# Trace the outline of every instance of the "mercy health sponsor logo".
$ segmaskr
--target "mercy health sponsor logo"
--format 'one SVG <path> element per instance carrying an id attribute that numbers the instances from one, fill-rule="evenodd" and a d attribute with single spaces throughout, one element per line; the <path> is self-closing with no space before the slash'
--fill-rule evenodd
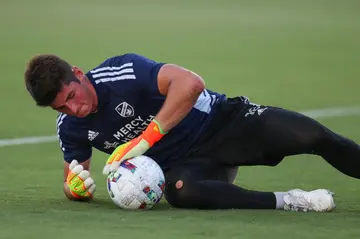
<path id="1" fill-rule="evenodd" d="M 138 116 L 122 127 L 115 133 L 113 135 L 115 138 L 123 143 L 125 143 L 135 138 L 141 134 L 143 130 L 145 130 L 150 123 L 154 118 L 156 116 L 151 115 L 146 118 L 144 118 L 140 116 Z"/>

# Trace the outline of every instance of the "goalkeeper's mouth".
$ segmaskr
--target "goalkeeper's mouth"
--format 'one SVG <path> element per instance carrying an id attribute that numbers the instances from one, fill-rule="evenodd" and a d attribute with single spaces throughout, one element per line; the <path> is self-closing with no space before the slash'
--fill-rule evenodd
<path id="1" fill-rule="evenodd" d="M 76 114 L 76 116 L 79 117 L 86 117 L 90 112 L 90 107 L 87 105 L 82 105 L 77 109 Z"/>

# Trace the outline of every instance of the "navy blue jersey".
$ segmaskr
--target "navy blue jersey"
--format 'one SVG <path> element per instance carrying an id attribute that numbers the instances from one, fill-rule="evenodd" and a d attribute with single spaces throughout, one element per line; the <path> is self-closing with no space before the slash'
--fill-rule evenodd
<path id="1" fill-rule="evenodd" d="M 79 118 L 60 113 L 57 119 L 57 130 L 61 149 L 64 155 L 64 160 L 69 163 L 74 159 L 83 162 L 92 156 L 92 147 L 109 154 L 118 146 L 140 135 L 156 115 L 165 101 L 165 97 L 159 93 L 157 82 L 157 75 L 164 63 L 159 63 L 137 54 L 126 54 L 108 59 L 85 74 L 93 85 L 98 97 L 98 111 L 83 118 Z M 196 142 L 204 131 L 215 110 L 214 106 L 226 96 L 205 89 L 188 115 L 175 127 L 168 132 L 164 137 L 145 153 L 159 163 L 163 169 L 180 159 Z"/>

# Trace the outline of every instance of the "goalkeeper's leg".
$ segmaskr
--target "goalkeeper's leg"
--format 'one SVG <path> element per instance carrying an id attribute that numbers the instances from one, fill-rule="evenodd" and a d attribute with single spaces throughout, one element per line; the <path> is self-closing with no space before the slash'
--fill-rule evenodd
<path id="1" fill-rule="evenodd" d="M 176 207 L 182 208 L 205 209 L 277 209 L 309 211 L 327 211 L 331 210 L 335 207 L 332 195 L 326 190 L 318 190 L 307 192 L 300 190 L 291 190 L 287 192 L 261 192 L 244 189 L 228 182 L 229 181 L 222 166 L 212 167 L 207 161 L 199 164 L 177 166 L 166 173 L 166 177 L 167 185 L 165 193 L 165 197 L 170 204 Z M 212 159 L 204 159 L 210 162 Z"/>
<path id="2" fill-rule="evenodd" d="M 277 204 L 275 194 L 271 192 L 260 192 L 247 190 L 232 184 L 226 182 L 214 180 L 202 180 L 198 181 L 178 180 L 178 185 L 180 181 L 183 184 L 177 186 L 176 183 L 167 187 L 167 191 L 166 198 L 170 204 L 176 207 L 182 208 L 205 209 L 275 209 Z M 283 197 L 284 193 L 279 193 L 281 201 L 284 202 Z M 283 208 L 284 204 L 279 203 L 279 207 Z"/>
<path id="3" fill-rule="evenodd" d="M 267 140 L 276 143 L 278 146 L 277 152 L 282 152 L 283 156 L 306 153 L 320 156 L 335 168 L 346 175 L 356 178 L 360 178 L 360 146 L 352 140 L 334 132 L 318 122 L 310 118 L 299 113 L 289 111 L 281 109 L 277 109 L 273 112 L 270 112 L 267 119 L 268 131 L 276 135 L 273 137 L 268 136 Z M 266 150 L 269 151 L 274 152 L 274 148 Z"/>
<path id="4" fill-rule="evenodd" d="M 214 121 L 203 142 L 210 142 L 198 147 L 204 151 L 202 153 L 208 155 L 222 163 L 229 165 L 237 165 L 241 166 L 248 165 L 252 166 L 257 165 L 263 165 L 274 166 L 281 162 L 285 156 L 304 154 L 314 154 L 322 157 L 330 164 L 341 172 L 349 176 L 356 178 L 360 178 L 360 146 L 350 139 L 338 134 L 311 118 L 299 113 L 275 107 L 253 105 L 235 98 L 223 103 L 214 117 Z"/>
<path id="5" fill-rule="evenodd" d="M 311 154 L 318 155 L 325 159 L 331 165 L 346 175 L 356 178 L 360 178 L 360 146 L 353 141 L 332 131 L 323 125 L 313 119 L 299 113 L 277 108 L 270 108 L 264 115 L 259 117 L 247 126 L 250 132 L 244 134 L 249 136 L 247 141 L 243 140 L 241 135 L 237 136 L 241 142 L 235 140 L 221 148 L 218 156 L 221 162 L 229 164 L 242 165 L 242 152 L 246 151 L 250 148 L 249 161 L 260 159 L 258 164 L 271 165 L 277 164 L 285 157 L 290 155 L 305 154 Z M 228 152 L 231 156 L 238 155 L 241 157 L 225 157 Z"/>
<path id="6" fill-rule="evenodd" d="M 168 202 L 175 207 L 184 208 L 209 209 L 232 209 L 230 208 L 245 209 L 249 208 L 256 209 L 276 209 L 276 198 L 274 193 L 270 192 L 259 192 L 247 190 L 227 182 L 228 180 L 225 167 L 216 166 L 211 159 L 185 159 L 186 162 L 179 166 L 176 166 L 165 173 L 167 185 L 166 187 L 165 196 Z"/>

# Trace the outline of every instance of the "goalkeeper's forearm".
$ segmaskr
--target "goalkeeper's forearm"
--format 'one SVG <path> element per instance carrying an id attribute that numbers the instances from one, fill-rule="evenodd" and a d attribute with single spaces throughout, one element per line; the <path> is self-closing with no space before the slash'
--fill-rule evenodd
<path id="1" fill-rule="evenodd" d="M 68 186 L 66 182 L 64 182 L 64 193 L 66 197 L 70 200 L 75 201 L 88 201 L 92 199 L 90 198 L 76 198 L 72 195 Z"/>
<path id="2" fill-rule="evenodd" d="M 204 80 L 198 75 L 179 66 L 168 64 L 161 68 L 158 78 L 158 82 L 161 94 L 166 95 L 165 101 L 161 109 L 155 117 L 155 120 L 160 123 L 161 128 L 164 132 L 168 132 L 185 118 L 191 110 L 202 92 L 205 88 Z"/>

